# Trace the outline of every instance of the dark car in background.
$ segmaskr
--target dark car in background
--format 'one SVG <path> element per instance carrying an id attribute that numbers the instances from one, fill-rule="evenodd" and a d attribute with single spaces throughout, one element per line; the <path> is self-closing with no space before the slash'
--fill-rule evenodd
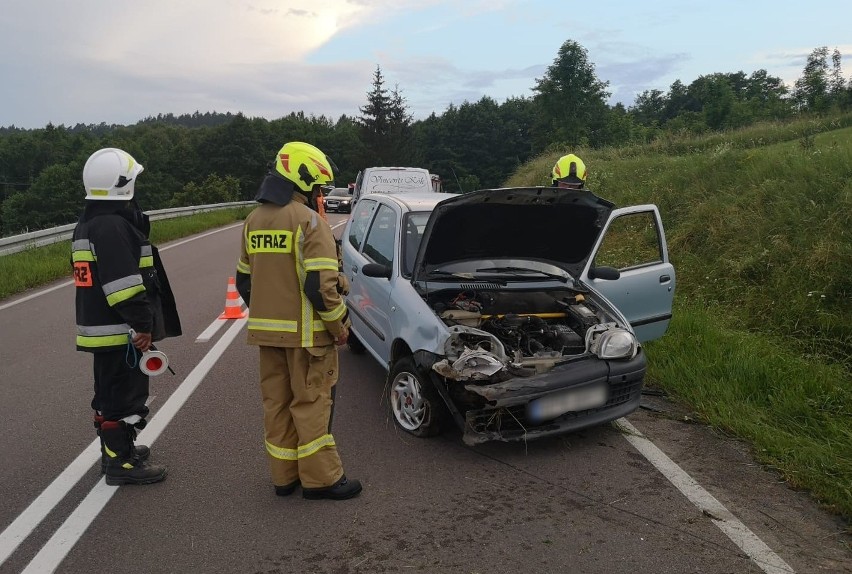
<path id="1" fill-rule="evenodd" d="M 326 212 L 350 213 L 351 211 L 352 195 L 349 189 L 344 187 L 336 187 L 327 192 L 324 199 Z"/>

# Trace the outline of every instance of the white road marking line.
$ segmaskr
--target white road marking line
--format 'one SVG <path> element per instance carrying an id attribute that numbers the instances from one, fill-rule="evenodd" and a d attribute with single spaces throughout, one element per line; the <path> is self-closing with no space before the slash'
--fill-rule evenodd
<path id="1" fill-rule="evenodd" d="M 91 468 L 100 459 L 100 447 L 99 438 L 90 443 L 73 462 L 54 479 L 36 499 L 0 534 L 0 567 L 8 558 Z M 204 362 L 219 348 L 218 344 L 212 348 L 205 357 L 183 382 L 175 394 L 185 385 Z M 153 424 L 155 419 L 159 416 L 159 411 L 139 437 L 149 436 L 146 432 Z M 148 406 L 155 400 L 156 396 L 150 396 L 147 402 Z M 201 375 L 202 377 L 209 370 L 208 366 Z M 170 398 L 163 406 L 169 405 Z M 213 322 L 225 322 L 217 319 Z M 197 381 L 193 387 L 197 386 Z"/>
<path id="2" fill-rule="evenodd" d="M 4 310 L 19 304 L 33 299 L 51 292 L 74 284 L 73 280 L 71 280 L 42 290 L 5 304 L 0 305 L 0 311 Z M 213 234 L 231 229 L 242 225 L 242 223 L 237 224 L 221 228 L 174 243 L 168 245 L 159 249 L 161 252 Z"/>
<path id="3" fill-rule="evenodd" d="M 95 439 L 47 488 L 0 534 L 0 566 L 10 556 L 23 541 L 53 509 L 100 458 L 100 448 L 99 439 Z M 150 406 L 156 399 L 156 395 L 151 395 L 146 402 L 146 406 Z"/>
<path id="4" fill-rule="evenodd" d="M 172 248 L 177 247 L 196 240 L 207 237 L 214 234 L 232 229 L 244 225 L 240 222 L 238 223 L 216 229 L 202 234 L 196 235 L 186 239 L 172 243 L 159 249 L 161 252 Z"/>
<path id="5" fill-rule="evenodd" d="M 203 342 L 208 342 L 224 324 L 225 324 L 231 319 L 218 319 L 209 325 L 195 340 L 196 343 Z M 244 305 L 244 302 L 240 296 L 238 299 L 240 306 Z"/>
<path id="6" fill-rule="evenodd" d="M 86 497 L 47 542 L 24 570 L 23 574 L 52 574 L 118 489 L 105 483 L 105 479 L 101 478 Z M 139 434 L 139 441 L 151 445 L 155 441 L 218 360 L 224 353 L 245 324 L 247 319 L 236 319 L 234 323 L 209 351 L 157 412 L 145 428 Z"/>
<path id="7" fill-rule="evenodd" d="M 623 435 L 630 443 L 704 514 L 767 574 L 794 574 L 794 570 L 726 508 L 646 437 L 625 419 L 621 418 L 616 421 L 616 425 L 624 431 Z"/>
<path id="8" fill-rule="evenodd" d="M 0 566 L 4 563 L 8 558 L 91 468 L 99 460 L 100 454 L 99 439 L 95 439 L 45 489 L 19 516 L 0 533 Z M 67 281 L 0 306 L 0 311 L 67 286 L 73 285 L 73 281 Z M 161 252 L 219 232 L 228 230 L 243 225 L 238 223 L 202 234 L 162 247 Z M 219 346 L 214 346 L 205 357 L 181 385 L 185 385 L 188 379 Z M 217 330 L 225 321 L 217 318 L 211 326 L 216 325 Z M 156 397 L 149 397 L 148 405 Z M 146 436 L 143 431 L 140 436 Z M 203 374 L 207 373 L 208 367 Z"/>
<path id="9" fill-rule="evenodd" d="M 201 342 L 208 342 L 216 333 L 222 326 L 227 321 L 218 319 L 209 325 L 210 326 L 197 337 L 195 341 L 196 343 Z"/>
<path id="10" fill-rule="evenodd" d="M 0 305 L 0 311 L 12 307 L 16 305 L 33 299 L 40 296 L 73 284 L 73 280 L 68 282 L 62 283 L 29 295 L 8 303 Z"/>
<path id="11" fill-rule="evenodd" d="M 8 558 L 88 471 L 100 456 L 100 442 L 97 438 L 87 446 L 69 466 L 58 475 L 32 503 L 0 534 L 0 567 Z"/>

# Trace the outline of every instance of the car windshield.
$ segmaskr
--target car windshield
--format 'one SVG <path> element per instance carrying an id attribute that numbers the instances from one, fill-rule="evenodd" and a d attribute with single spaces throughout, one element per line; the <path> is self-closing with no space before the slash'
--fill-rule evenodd
<path id="1" fill-rule="evenodd" d="M 475 259 L 453 262 L 443 265 L 431 272 L 447 276 L 454 275 L 458 277 L 477 278 L 500 276 L 503 280 L 531 280 L 554 279 L 565 282 L 573 281 L 568 272 L 554 265 L 540 261 L 523 259 Z"/>
<path id="2" fill-rule="evenodd" d="M 326 196 L 333 197 L 344 196 L 348 196 L 348 190 L 344 188 L 337 188 L 333 190 Z"/>
<path id="3" fill-rule="evenodd" d="M 530 276 L 531 275 L 543 275 L 547 277 L 559 280 L 566 283 L 568 279 L 567 273 L 563 272 L 557 273 L 532 268 L 529 264 L 525 266 L 503 265 L 499 265 L 491 267 L 476 268 L 476 272 L 491 272 L 501 274 L 506 273 L 512 275 Z"/>

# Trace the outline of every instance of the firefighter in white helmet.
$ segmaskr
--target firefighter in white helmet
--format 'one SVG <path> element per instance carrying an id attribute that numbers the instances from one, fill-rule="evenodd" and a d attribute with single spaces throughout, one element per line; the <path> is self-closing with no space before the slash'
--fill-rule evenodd
<path id="1" fill-rule="evenodd" d="M 256 197 L 261 204 L 250 213 L 244 222 L 240 255 L 237 265 L 237 288 L 249 308 L 248 343 L 259 346 L 260 379 L 264 416 L 265 444 L 276 494 L 287 497 L 301 485 L 303 498 L 343 500 L 356 496 L 362 489 L 360 482 L 345 476 L 331 429 L 335 385 L 338 379 L 338 346 L 347 343 L 349 328 L 348 312 L 338 287 L 338 261 L 335 240 L 330 226 L 316 210 L 322 186 L 333 185 L 333 164 L 320 149 L 303 142 L 289 142 L 281 148 Z"/>
<path id="2" fill-rule="evenodd" d="M 72 259 L 76 295 L 77 350 L 93 353 L 94 375 L 94 423 L 101 440 L 102 450 L 101 468 L 109 485 L 154 483 L 165 478 L 166 468 L 147 462 L 150 452 L 148 446 L 134 445 L 137 429 L 144 428 L 148 413 L 149 377 L 139 369 L 141 353 L 149 349 L 153 341 L 181 334 L 180 322 L 171 290 L 156 248 L 148 240 L 150 225 L 134 198 L 136 180 L 144 167 L 122 149 L 106 148 L 97 151 L 88 158 L 83 170 L 83 180 L 86 192 L 86 206 L 73 232 Z M 130 329 L 136 333 L 131 340 Z"/>

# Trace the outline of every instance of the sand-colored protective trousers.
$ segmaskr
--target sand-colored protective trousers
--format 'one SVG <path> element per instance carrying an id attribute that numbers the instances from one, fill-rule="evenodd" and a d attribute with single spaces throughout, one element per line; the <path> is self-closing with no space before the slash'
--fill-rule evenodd
<path id="1" fill-rule="evenodd" d="M 333 411 L 333 388 L 338 378 L 338 351 L 334 345 L 318 347 L 282 347 L 260 346 L 259 364 L 264 416 L 265 442 L 274 486 L 289 485 L 300 479 L 303 488 L 320 488 L 332 485 L 343 476 L 342 464 L 330 429 Z"/>

